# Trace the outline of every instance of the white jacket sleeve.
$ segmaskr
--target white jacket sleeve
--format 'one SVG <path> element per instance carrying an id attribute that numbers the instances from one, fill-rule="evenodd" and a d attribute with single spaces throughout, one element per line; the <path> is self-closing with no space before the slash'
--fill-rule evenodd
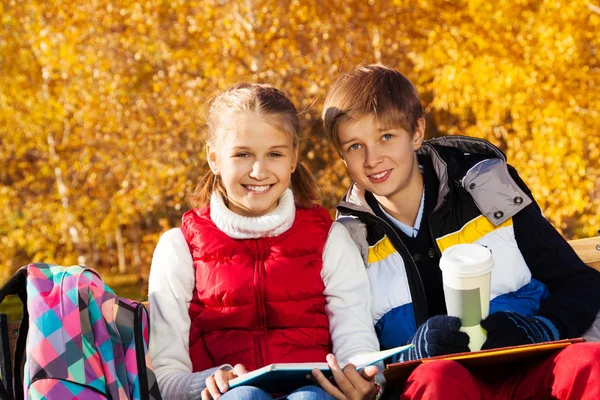
<path id="1" fill-rule="evenodd" d="M 325 286 L 324 294 L 326 298 L 326 311 L 329 318 L 330 332 L 334 353 L 339 361 L 343 363 L 347 362 L 350 357 L 363 353 L 379 351 L 379 343 L 375 332 L 371 315 L 371 297 L 369 281 L 361 254 L 346 229 L 341 223 L 334 222 L 330 230 L 323 254 L 323 261 L 322 276 Z"/>
<path id="2" fill-rule="evenodd" d="M 185 400 L 197 400 L 205 386 L 205 379 L 218 369 L 231 366 L 222 366 L 195 373 L 192 372 L 192 364 L 189 353 L 189 336 L 191 323 L 188 311 L 194 288 L 195 279 L 192 258 L 186 241 L 180 229 L 176 228 L 164 233 L 158 243 L 153 256 L 149 280 L 150 342 L 149 351 L 161 393 L 164 399 Z"/>

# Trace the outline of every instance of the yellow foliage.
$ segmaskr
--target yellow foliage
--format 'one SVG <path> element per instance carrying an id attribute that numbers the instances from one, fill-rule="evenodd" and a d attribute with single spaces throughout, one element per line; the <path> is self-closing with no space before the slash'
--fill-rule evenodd
<path id="1" fill-rule="evenodd" d="M 339 74 L 361 63 L 381 62 L 399 69 L 418 86 L 429 119 L 428 135 L 463 134 L 484 138 L 500 146 L 532 190 L 548 219 L 568 237 L 593 235 L 600 226 L 600 61 L 598 57 L 600 14 L 587 0 L 565 2 L 520 0 L 492 3 L 480 0 L 369 0 L 336 0 L 320 2 L 269 0 L 222 1 L 218 0 L 180 1 L 148 0 L 73 2 L 54 0 L 4 1 L 0 7 L 0 194 L 0 265 L 5 265 L 0 281 L 19 265 L 32 260 L 74 264 L 81 255 L 91 266 L 117 265 L 120 239 L 126 262 L 145 275 L 156 239 L 168 226 L 176 226 L 187 205 L 186 200 L 205 169 L 202 136 L 206 105 L 216 92 L 242 80 L 272 83 L 289 94 L 299 109 L 305 132 L 304 159 L 323 187 L 323 202 L 331 211 L 350 182 L 343 165 L 324 138 L 319 116 L 326 90 Z"/>

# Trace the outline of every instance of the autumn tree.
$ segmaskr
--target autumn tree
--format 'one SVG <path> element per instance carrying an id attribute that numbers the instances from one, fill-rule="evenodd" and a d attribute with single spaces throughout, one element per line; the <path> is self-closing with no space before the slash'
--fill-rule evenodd
<path id="1" fill-rule="evenodd" d="M 325 141 L 319 114 L 328 88 L 339 75 L 361 63 L 381 62 L 400 70 L 418 86 L 428 116 L 428 135 L 464 134 L 484 138 L 500 146 L 528 184 L 550 220 L 569 237 L 594 234 L 600 226 L 600 159 L 598 63 L 600 8 L 587 1 L 514 1 L 495 4 L 474 0 L 292 1 L 270 0 L 115 1 L 7 0 L 0 5 L 0 216 L 0 246 L 1 282 L 19 265 L 35 259 L 67 264 L 79 262 L 146 274 L 154 246 L 161 232 L 177 224 L 193 188 L 204 171 L 203 127 L 207 102 L 219 91 L 241 81 L 269 82 L 289 94 L 300 112 L 304 135 L 303 158 L 323 186 L 323 202 L 331 211 L 350 182 L 342 162 Z"/>

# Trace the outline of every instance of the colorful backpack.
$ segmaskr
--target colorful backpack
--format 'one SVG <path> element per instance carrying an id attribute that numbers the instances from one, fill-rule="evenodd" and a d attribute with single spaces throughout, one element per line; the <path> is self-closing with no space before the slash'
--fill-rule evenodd
<path id="1" fill-rule="evenodd" d="M 149 323 L 147 311 L 142 303 L 118 297 L 102 280 L 95 270 L 79 266 L 63 267 L 50 264 L 35 263 L 19 269 L 0 291 L 0 303 L 8 294 L 17 294 L 24 303 L 24 311 L 13 363 L 12 399 L 60 400 L 67 399 L 157 400 L 161 398 L 148 353 Z M 25 348 L 27 354 L 23 377 L 19 366 L 21 366 Z M 4 386 L 10 389 L 11 385 L 5 382 Z"/>

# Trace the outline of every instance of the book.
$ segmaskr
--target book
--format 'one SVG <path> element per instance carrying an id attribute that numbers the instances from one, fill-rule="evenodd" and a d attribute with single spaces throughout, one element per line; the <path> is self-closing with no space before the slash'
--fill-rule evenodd
<path id="1" fill-rule="evenodd" d="M 327 378 L 332 376 L 329 366 L 326 362 L 308 362 L 306 363 L 277 363 L 268 365 L 250 372 L 242 376 L 233 379 L 229 381 L 229 388 L 246 385 L 258 387 L 270 393 L 282 394 L 290 392 L 305 385 L 315 383 L 309 377 L 313 369 L 318 369 L 322 371 Z M 358 370 L 376 363 L 401 352 L 410 349 L 414 345 L 407 345 L 377 352 L 367 353 L 358 355 L 349 359 L 348 362 L 354 364 Z"/>
<path id="2" fill-rule="evenodd" d="M 453 360 L 458 362 L 466 368 L 471 369 L 476 368 L 480 370 L 485 367 L 504 366 L 525 361 L 534 358 L 546 355 L 575 343 L 584 342 L 584 338 L 574 338 L 533 344 L 514 346 L 471 352 L 467 352 L 403 362 L 389 364 L 384 372 L 388 386 L 393 385 L 402 385 L 416 367 L 423 363 L 433 362 L 437 360 Z"/>

